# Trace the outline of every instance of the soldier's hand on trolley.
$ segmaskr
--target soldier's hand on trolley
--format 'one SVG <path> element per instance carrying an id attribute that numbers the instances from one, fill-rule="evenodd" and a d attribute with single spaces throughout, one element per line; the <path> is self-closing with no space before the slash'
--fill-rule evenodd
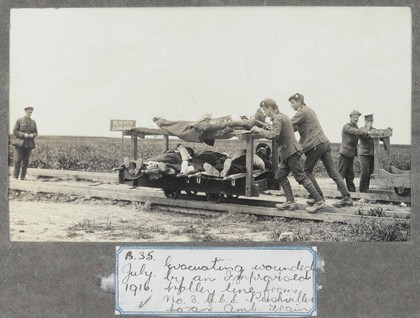
<path id="1" fill-rule="evenodd" d="M 263 129 L 257 126 L 253 126 L 251 129 L 251 132 L 256 134 L 260 133 Z"/>

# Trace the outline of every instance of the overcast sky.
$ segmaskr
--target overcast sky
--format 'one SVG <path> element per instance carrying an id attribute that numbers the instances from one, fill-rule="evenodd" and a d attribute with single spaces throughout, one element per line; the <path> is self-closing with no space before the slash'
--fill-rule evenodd
<path id="1" fill-rule="evenodd" d="M 254 113 L 262 99 L 269 97 L 276 100 L 282 112 L 291 117 L 294 113 L 288 101 L 289 96 L 297 92 L 303 94 L 307 105 L 316 111 L 326 134 L 332 142 L 340 142 L 342 126 L 348 121 L 350 112 L 355 109 L 364 114 L 374 113 L 376 128 L 392 127 L 395 131 L 390 143 L 410 144 L 411 140 L 411 16 L 409 8 L 345 7 L 180 7 L 164 8 L 12 9 L 11 15 L 10 66 L 10 125 L 12 129 L 16 119 L 24 114 L 23 107 L 34 106 L 33 118 L 37 121 L 39 133 L 43 135 L 67 135 L 120 137 L 120 133 L 110 131 L 110 119 L 136 119 L 137 126 L 156 127 L 151 119 L 157 115 L 170 120 L 199 120 L 206 112 L 216 117 L 228 115 L 248 115 Z"/>

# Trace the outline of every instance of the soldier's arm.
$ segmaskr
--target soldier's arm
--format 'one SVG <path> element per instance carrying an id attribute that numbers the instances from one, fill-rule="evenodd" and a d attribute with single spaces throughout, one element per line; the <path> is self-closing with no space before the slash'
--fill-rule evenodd
<path id="1" fill-rule="evenodd" d="M 303 111 L 299 110 L 298 110 L 294 116 L 291 119 L 292 124 L 295 131 L 297 131 L 299 125 L 302 121 L 304 117 L 304 115 Z"/>
<path id="2" fill-rule="evenodd" d="M 275 117 L 273 120 L 271 129 L 269 130 L 268 130 L 254 126 L 254 127 L 250 130 L 257 133 L 263 137 L 269 139 L 273 140 L 277 138 L 280 134 L 282 127 L 281 119 L 279 117 Z"/>
<path id="3" fill-rule="evenodd" d="M 13 133 L 16 137 L 23 138 L 24 138 L 25 134 L 26 133 L 21 132 L 20 129 L 20 120 L 17 120 L 14 127 L 13 132 Z"/>
<path id="4" fill-rule="evenodd" d="M 368 136 L 368 131 L 366 130 L 361 129 L 357 128 L 351 126 L 346 124 L 343 128 L 343 131 L 347 133 L 352 135 L 363 136 Z"/>
<path id="5" fill-rule="evenodd" d="M 370 129 L 371 128 L 363 127 L 359 129 L 365 133 L 364 135 L 359 135 L 359 139 L 370 139 L 371 137 L 369 133 Z"/>
<path id="6" fill-rule="evenodd" d="M 36 123 L 34 120 L 34 126 L 35 128 L 33 134 L 32 132 L 33 138 L 34 138 L 38 136 L 38 132 Z"/>

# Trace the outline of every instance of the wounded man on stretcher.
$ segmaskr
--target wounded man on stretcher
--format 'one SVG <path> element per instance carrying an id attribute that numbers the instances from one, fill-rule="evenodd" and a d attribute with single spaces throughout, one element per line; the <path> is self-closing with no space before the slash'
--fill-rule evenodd
<path id="1" fill-rule="evenodd" d="M 228 175 L 246 172 L 246 153 L 244 149 L 237 152 L 231 157 L 226 153 L 214 151 L 203 151 L 199 153 L 195 153 L 193 149 L 179 144 L 173 149 L 146 160 L 141 159 L 135 160 L 130 160 L 126 157 L 123 164 L 118 169 L 127 169 L 130 175 L 134 177 L 144 174 L 153 173 L 160 171 L 169 174 L 180 176 L 199 173 L 217 177 L 225 177 Z M 272 168 L 270 147 L 264 143 L 259 143 L 256 148 L 256 154 L 253 158 L 253 165 L 254 169 L 268 170 Z"/>

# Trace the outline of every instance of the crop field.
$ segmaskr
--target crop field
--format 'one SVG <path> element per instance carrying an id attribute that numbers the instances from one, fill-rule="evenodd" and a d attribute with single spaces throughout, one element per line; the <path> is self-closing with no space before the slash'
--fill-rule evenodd
<path id="1" fill-rule="evenodd" d="M 95 137 L 55 136 L 40 136 L 36 140 L 37 146 L 32 152 L 30 159 L 29 167 L 36 168 L 81 171 L 104 172 L 108 172 L 123 162 L 123 158 L 130 155 L 130 139 Z M 410 170 L 411 166 L 411 145 L 391 145 L 391 164 L 397 168 L 403 170 Z M 234 151 L 241 147 L 241 143 L 236 140 L 216 140 L 214 147 L 203 144 L 182 142 L 183 144 L 192 148 L 197 152 L 205 150 L 213 150 L 227 153 L 232 155 Z M 145 159 L 155 156 L 163 151 L 163 144 L 161 138 L 150 138 L 146 139 L 139 139 L 138 146 L 138 156 Z M 320 161 L 315 168 L 315 174 L 322 177 L 327 176 L 324 167 Z M 338 162 L 338 152 L 339 144 L 332 144 L 334 159 Z M 13 159 L 14 147 L 9 146 L 9 165 L 13 164 Z M 360 176 L 360 164 L 357 158 L 355 160 L 355 169 L 356 177 Z M 169 147 L 175 147 L 180 141 L 176 139 L 170 139 L 170 143 Z M 270 145 L 270 141 L 266 142 Z"/>

